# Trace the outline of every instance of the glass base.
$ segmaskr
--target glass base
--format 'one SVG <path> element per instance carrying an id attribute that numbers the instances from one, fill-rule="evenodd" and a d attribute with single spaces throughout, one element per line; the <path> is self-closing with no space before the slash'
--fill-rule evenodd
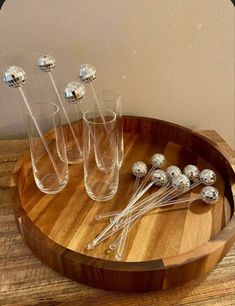
<path id="1" fill-rule="evenodd" d="M 68 164 L 78 164 L 83 162 L 83 158 L 82 156 L 78 154 L 77 150 L 75 151 L 67 151 L 67 154 Z"/>
<path id="2" fill-rule="evenodd" d="M 68 182 L 68 176 L 66 176 L 64 180 L 60 182 L 58 182 L 58 176 L 57 178 L 56 174 L 46 174 L 40 181 L 36 176 L 35 178 L 34 176 L 37 187 L 44 193 L 49 194 L 56 194 L 58 193 L 65 188 Z"/>
<path id="3" fill-rule="evenodd" d="M 107 201 L 113 198 L 115 195 L 118 189 L 118 183 L 114 186 L 106 186 L 108 187 L 107 192 L 108 190 L 110 191 L 105 193 L 99 194 L 98 190 L 104 190 L 104 183 L 102 182 L 96 184 L 95 189 L 98 192 L 94 193 L 89 187 L 85 186 L 88 195 L 91 199 L 96 201 L 103 202 Z"/>
<path id="4" fill-rule="evenodd" d="M 97 197 L 87 191 L 88 196 L 93 200 L 96 201 L 100 202 L 104 202 L 110 200 L 115 196 L 116 192 L 113 194 L 106 196 L 99 196 Z"/>

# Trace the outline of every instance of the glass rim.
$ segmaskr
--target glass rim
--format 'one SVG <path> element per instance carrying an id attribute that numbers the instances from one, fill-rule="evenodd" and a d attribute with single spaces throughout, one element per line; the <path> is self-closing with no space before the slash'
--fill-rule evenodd
<path id="1" fill-rule="evenodd" d="M 57 114 L 60 110 L 59 106 L 57 104 L 48 102 L 39 102 L 37 103 L 33 103 L 35 104 L 31 105 L 31 109 L 32 113 L 31 114 L 28 110 L 26 113 L 27 116 L 37 118 L 47 118 Z M 54 107 L 54 109 L 50 114 L 42 115 L 36 113 L 36 114 L 34 113 L 33 108 L 33 107 L 37 106 L 36 107 L 40 105 L 49 105 Z"/>
<path id="2" fill-rule="evenodd" d="M 116 113 L 113 111 L 109 109 L 104 109 L 100 108 L 100 109 L 95 111 L 91 110 L 88 110 L 84 112 L 82 118 L 83 116 L 83 120 L 84 120 L 90 124 L 98 125 L 102 124 L 106 123 L 104 124 L 109 124 L 115 121 L 117 117 Z M 89 113 L 98 113 L 99 115 L 99 110 L 100 110 L 102 114 L 102 111 L 109 111 L 107 112 L 112 113 L 113 117 L 113 118 L 104 122 L 96 122 L 89 120 L 91 119 L 86 118 L 86 115 Z"/>

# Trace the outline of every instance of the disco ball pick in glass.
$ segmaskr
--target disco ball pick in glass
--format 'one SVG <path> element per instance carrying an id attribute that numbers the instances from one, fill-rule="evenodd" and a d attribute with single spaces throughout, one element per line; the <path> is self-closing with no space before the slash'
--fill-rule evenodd
<path id="1" fill-rule="evenodd" d="M 76 81 L 72 81 L 68 83 L 67 83 L 64 90 L 64 97 L 65 99 L 68 103 L 77 104 L 83 116 L 85 119 L 85 115 L 83 111 L 80 106 L 80 102 L 82 101 L 86 94 L 86 90 L 84 85 Z M 102 158 L 96 138 L 93 131 L 85 120 L 85 121 L 88 126 L 90 133 L 95 145 L 96 150 L 95 150 L 98 156 L 98 159 L 101 165 L 102 166 L 98 168 L 104 171 L 108 171 Z M 99 166 L 99 163 L 97 163 L 97 166 Z"/>
<path id="2" fill-rule="evenodd" d="M 22 88 L 26 81 L 26 76 L 25 72 L 22 68 L 15 66 L 10 66 L 5 72 L 4 78 L 4 82 L 10 87 L 14 88 L 18 88 L 25 104 L 28 111 L 34 123 L 40 137 L 47 153 L 52 164 L 59 181 L 61 181 L 61 177 L 58 169 L 51 152 L 43 134 L 32 111 L 29 103 L 26 97 Z"/>
<path id="3" fill-rule="evenodd" d="M 96 91 L 93 85 L 93 82 L 96 78 L 96 69 L 92 66 L 88 64 L 82 64 L 79 69 L 79 77 L 82 82 L 89 84 L 92 90 L 93 96 L 95 103 L 95 108 L 94 106 L 95 111 L 97 109 L 102 121 L 104 124 L 107 132 L 108 132 L 105 121 L 104 116 L 101 109 L 98 97 L 96 93 Z"/>
<path id="4" fill-rule="evenodd" d="M 48 55 L 44 55 L 38 59 L 38 67 L 39 67 L 41 71 L 46 72 L 48 73 L 50 80 L 53 86 L 54 90 L 56 94 L 61 108 L 63 112 L 68 125 L 76 145 L 80 156 L 84 155 L 82 153 L 82 151 L 79 142 L 76 136 L 75 132 L 68 115 L 62 101 L 55 82 L 51 72 L 56 68 L 55 61 L 55 60 L 52 56 Z"/>

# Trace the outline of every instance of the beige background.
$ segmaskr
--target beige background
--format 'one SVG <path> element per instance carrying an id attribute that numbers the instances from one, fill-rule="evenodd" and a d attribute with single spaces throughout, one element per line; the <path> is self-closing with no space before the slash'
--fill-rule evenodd
<path id="1" fill-rule="evenodd" d="M 0 11 L 0 70 L 2 75 L 7 66 L 16 65 L 23 67 L 27 73 L 28 81 L 24 88 L 31 103 L 38 101 L 53 101 L 55 97 L 46 75 L 39 71 L 36 65 L 37 58 L 45 53 L 53 55 L 57 61 L 57 67 L 53 74 L 61 93 L 67 81 L 76 80 L 79 65 L 86 62 L 94 65 L 98 72 L 98 78 L 94 86 L 98 89 L 111 88 L 119 90 L 123 95 L 124 113 L 159 118 L 181 124 L 194 129 L 214 129 L 220 133 L 230 145 L 234 146 L 234 27 L 234 9 L 230 0 L 63 0 L 18 1 L 7 0 Z M 7 87 L 0 81 L 0 138 L 22 136 L 26 133 L 24 111 L 18 91 Z"/>

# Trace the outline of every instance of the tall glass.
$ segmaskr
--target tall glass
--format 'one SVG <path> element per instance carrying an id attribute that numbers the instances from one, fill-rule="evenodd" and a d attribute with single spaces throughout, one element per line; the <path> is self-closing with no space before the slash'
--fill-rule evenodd
<path id="1" fill-rule="evenodd" d="M 37 187 L 43 192 L 49 194 L 55 194 L 62 190 L 67 185 L 68 179 L 68 166 L 65 143 L 62 128 L 59 108 L 56 104 L 48 103 L 37 103 L 32 106 L 32 113 L 27 113 L 27 122 L 29 142 L 33 173 Z"/>
<path id="2" fill-rule="evenodd" d="M 113 111 L 116 114 L 118 138 L 118 155 L 119 167 L 121 167 L 123 161 L 124 155 L 124 149 L 123 132 L 123 128 L 122 107 L 122 99 L 121 95 L 117 92 L 112 90 L 103 90 L 99 92 L 98 97 L 101 108 L 105 109 L 109 109 Z"/>
<path id="3" fill-rule="evenodd" d="M 83 138 L 84 172 L 84 181 L 86 190 L 90 198 L 97 201 L 106 201 L 112 198 L 115 194 L 117 192 L 119 180 L 118 152 L 117 131 L 117 127 L 116 114 L 109 110 L 102 110 L 103 118 L 100 117 L 100 111 L 88 111 L 83 114 Z"/>

